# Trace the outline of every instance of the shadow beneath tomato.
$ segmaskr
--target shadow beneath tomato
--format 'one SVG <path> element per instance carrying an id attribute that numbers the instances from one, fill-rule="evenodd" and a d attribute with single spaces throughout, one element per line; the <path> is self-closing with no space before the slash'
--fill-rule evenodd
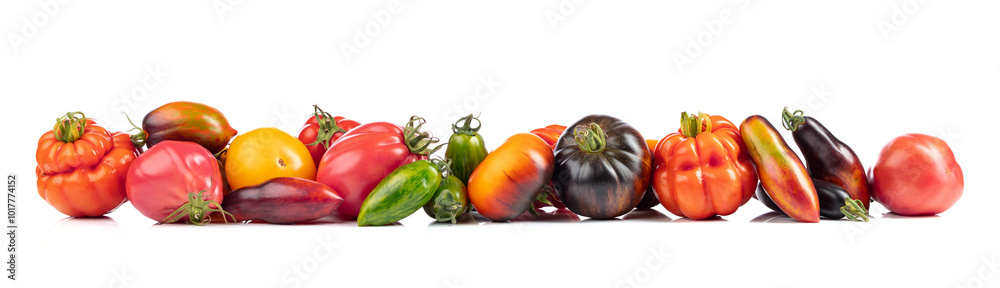
<path id="1" fill-rule="evenodd" d="M 110 217 L 104 216 L 98 217 L 66 217 L 52 224 L 52 227 L 73 227 L 96 228 L 119 228 L 119 225 L 117 221 Z"/>
<path id="2" fill-rule="evenodd" d="M 588 218 L 579 222 L 582 223 L 591 224 L 600 223 L 611 223 L 625 221 L 619 218 L 602 219 Z"/>
<path id="3" fill-rule="evenodd" d="M 429 223 L 427 227 L 436 226 L 446 226 L 469 225 L 480 225 L 480 220 L 475 217 L 478 216 L 485 222 L 489 220 L 474 212 L 469 212 L 471 213 L 464 214 L 456 219 L 456 223 L 452 223 L 449 221 L 441 222 L 434 220 Z M 471 215 L 475 214 L 476 216 Z"/>
<path id="4" fill-rule="evenodd" d="M 930 215 L 925 215 L 911 216 L 903 215 L 892 212 L 887 212 L 889 213 L 881 213 L 882 217 L 880 218 L 895 219 L 929 219 L 940 218 L 942 217 L 936 214 Z"/>
<path id="5" fill-rule="evenodd" d="M 528 212 L 523 213 L 519 216 L 511 220 L 511 222 L 542 222 L 565 223 L 574 223 L 582 221 L 578 215 L 567 209 L 555 209 L 551 207 L 546 207 L 541 209 L 535 208 L 536 217 Z"/>
<path id="6" fill-rule="evenodd" d="M 753 223 L 801 223 L 783 214 L 771 211 L 763 214 L 756 217 L 749 222 Z"/>
<path id="7" fill-rule="evenodd" d="M 631 211 L 623 216 L 622 219 L 627 221 L 642 222 L 669 222 L 674 221 L 670 217 L 654 209 L 636 209 Z"/>
<path id="8" fill-rule="evenodd" d="M 725 222 L 729 222 L 728 220 L 723 218 L 717 215 L 712 217 L 704 219 L 698 220 L 694 220 L 689 218 L 683 217 L 681 217 L 677 219 L 672 221 L 672 223 L 702 223 Z"/>

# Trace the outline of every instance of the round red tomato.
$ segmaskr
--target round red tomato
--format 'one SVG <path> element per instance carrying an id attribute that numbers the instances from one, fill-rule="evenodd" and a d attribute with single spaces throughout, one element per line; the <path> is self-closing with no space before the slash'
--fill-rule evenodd
<path id="1" fill-rule="evenodd" d="M 323 156 L 331 144 L 340 138 L 347 132 L 361 125 L 357 122 L 340 116 L 333 116 L 314 105 L 315 112 L 313 117 L 310 117 L 303 126 L 300 131 L 298 138 L 307 148 L 317 168 Z"/>
<path id="2" fill-rule="evenodd" d="M 158 143 L 140 156 L 133 162 L 128 171 L 125 185 L 128 197 L 135 208 L 145 216 L 162 223 L 173 213 L 186 204 L 196 202 L 206 202 L 206 207 L 196 207 L 202 212 L 189 218 L 197 225 L 207 220 L 211 209 L 219 209 L 218 205 L 223 199 L 223 183 L 217 160 L 212 153 L 196 143 L 167 140 Z M 199 196 L 195 201 L 190 201 L 191 194 Z M 186 216 L 177 220 L 189 219 Z"/>
<path id="3" fill-rule="evenodd" d="M 964 188 L 964 180 L 961 168 L 957 162 L 951 149 L 944 141 L 936 137 L 920 134 L 907 134 L 891 140 L 882 150 L 877 162 L 869 174 L 873 198 L 891 211 L 901 215 L 929 215 L 941 213 L 953 206 L 961 196 Z"/>
<path id="4" fill-rule="evenodd" d="M 357 217 L 363 202 L 379 182 L 398 167 L 419 160 L 428 159 L 428 155 L 436 151 L 438 147 L 433 145 L 437 140 L 427 133 L 418 131 L 425 121 L 415 115 L 405 127 L 385 122 L 374 122 L 361 125 L 353 129 L 331 145 L 329 151 L 322 157 L 316 176 L 316 181 L 328 185 L 345 199 L 338 210 L 341 215 L 349 217 Z"/>

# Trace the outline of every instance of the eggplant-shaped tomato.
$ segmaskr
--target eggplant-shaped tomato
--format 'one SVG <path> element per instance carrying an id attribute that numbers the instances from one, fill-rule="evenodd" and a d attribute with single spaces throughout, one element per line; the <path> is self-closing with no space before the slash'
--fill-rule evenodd
<path id="1" fill-rule="evenodd" d="M 847 216 L 850 220 L 869 222 L 869 216 L 867 210 L 861 205 L 862 201 L 855 199 L 844 189 L 838 185 L 815 178 L 811 179 L 817 192 L 820 210 L 820 216 L 830 219 L 836 220 Z M 756 197 L 767 207 L 776 212 L 785 214 L 769 197 L 761 184 L 756 191 Z"/>
<path id="2" fill-rule="evenodd" d="M 859 158 L 851 148 L 842 142 L 817 120 L 809 116 L 803 116 L 801 109 L 791 113 L 786 107 L 783 111 L 783 126 L 792 132 L 793 138 L 801 152 L 809 173 L 815 179 L 820 179 L 843 187 L 854 199 L 860 200 L 865 208 L 869 208 L 870 198 L 869 186 L 866 173 Z"/>
<path id="3" fill-rule="evenodd" d="M 571 211 L 580 215 L 600 219 L 610 219 L 624 214 L 636 207 L 650 183 L 652 160 L 647 143 L 639 132 L 631 126 L 617 118 L 605 115 L 591 115 L 583 118 L 570 127 L 574 127 L 573 131 L 567 130 L 560 138 L 555 149 L 555 169 L 553 182 L 560 199 Z"/>
<path id="4" fill-rule="evenodd" d="M 420 160 L 399 167 L 384 178 L 372 191 L 363 202 L 357 220 L 358 226 L 377 226 L 390 224 L 398 221 L 412 214 L 430 201 L 435 194 L 442 180 L 442 162 L 426 160 Z"/>
<path id="5" fill-rule="evenodd" d="M 226 118 L 219 110 L 201 103 L 179 101 L 166 104 L 148 113 L 143 119 L 141 131 L 132 137 L 137 144 L 143 143 L 149 148 L 164 140 L 184 141 L 197 143 L 215 155 L 224 149 L 229 142 L 238 132 L 230 126 Z"/>
<path id="6" fill-rule="evenodd" d="M 757 182 L 757 177 L 752 163 L 735 125 L 723 117 L 701 113 L 690 115 L 685 112 L 681 116 L 681 127 L 678 132 L 669 134 L 661 140 L 656 149 L 656 162 L 653 182 L 660 201 L 667 210 L 676 215 L 693 219 L 704 219 L 719 215 L 730 215 L 752 198 Z"/>
<path id="7" fill-rule="evenodd" d="M 223 209 L 231 214 L 238 221 L 259 220 L 275 224 L 290 224 L 304 222 L 321 218 L 331 214 L 339 207 L 343 200 L 339 195 L 328 186 L 314 181 L 292 177 L 281 177 L 271 179 L 259 185 L 250 186 L 235 190 L 225 195 L 225 200 L 222 204 Z"/>
<path id="8" fill-rule="evenodd" d="M 649 209 L 654 207 L 660 204 L 657 197 L 654 187 L 652 183 L 647 187 L 646 191 L 643 196 L 639 203 L 635 209 Z M 656 156 L 654 150 L 660 140 L 650 139 L 646 139 L 647 145 L 650 150 L 653 163 L 656 163 Z M 650 180 L 655 180 L 652 176 Z"/>
<path id="9" fill-rule="evenodd" d="M 535 135 L 527 133 L 518 133 L 509 138 L 495 150 L 487 155 L 486 159 L 475 169 L 469 180 L 468 191 L 470 202 L 482 216 L 494 221 L 507 221 L 515 218 L 532 207 L 532 203 L 539 197 L 542 190 L 552 177 L 554 163 L 553 152 L 543 139 Z M 534 208 L 529 211 L 534 212 Z"/>
<path id="10" fill-rule="evenodd" d="M 814 186 L 804 166 L 797 156 L 788 146 L 776 129 L 763 117 L 759 115 L 753 115 L 744 120 L 740 126 L 740 133 L 755 166 L 757 174 L 768 195 L 782 211 L 795 220 L 814 223 L 819 221 L 819 204 Z"/>
<path id="11" fill-rule="evenodd" d="M 426 214 L 439 222 L 444 222 L 449 221 L 453 224 L 457 222 L 457 218 L 463 215 L 468 209 L 469 203 L 466 185 L 460 179 L 453 175 L 449 175 L 442 180 L 432 199 L 423 208 Z"/>
<path id="12" fill-rule="evenodd" d="M 451 169 L 456 177 L 466 184 L 473 171 L 486 157 L 488 153 L 482 137 L 478 132 L 481 127 L 481 123 L 479 119 L 470 114 L 458 120 L 452 127 L 453 133 L 449 140 L 445 154 L 445 158 L 451 160 Z M 470 125 L 474 119 L 477 124 L 474 128 Z"/>
<path id="13" fill-rule="evenodd" d="M 353 129 L 331 145 L 330 149 L 324 156 L 317 171 L 316 180 L 329 186 L 339 193 L 345 200 L 338 210 L 341 215 L 348 217 L 357 217 L 363 203 L 369 194 L 388 174 L 400 167 L 418 160 L 426 160 L 430 154 L 437 150 L 440 146 L 431 146 L 438 141 L 428 133 L 419 130 L 426 121 L 422 118 L 413 116 L 404 128 L 395 124 L 383 122 L 366 123 Z"/>
<path id="14" fill-rule="evenodd" d="M 340 116 L 333 116 L 329 113 L 322 110 L 317 105 L 313 105 L 314 109 L 314 116 L 309 118 L 302 127 L 298 135 L 298 139 L 306 146 L 317 168 L 323 156 L 328 149 L 330 145 L 341 137 L 348 131 L 360 125 L 358 122 L 346 119 Z"/>

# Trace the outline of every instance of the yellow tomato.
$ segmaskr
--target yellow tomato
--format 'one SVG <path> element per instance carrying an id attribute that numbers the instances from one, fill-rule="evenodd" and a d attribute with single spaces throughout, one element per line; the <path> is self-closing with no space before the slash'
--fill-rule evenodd
<path id="1" fill-rule="evenodd" d="M 316 168 L 307 147 L 296 138 L 276 128 L 260 128 L 237 136 L 232 142 L 226 155 L 225 168 L 226 174 L 229 184 L 233 190 L 248 186 L 260 184 L 275 177 L 294 177 L 311 180 L 315 180 Z"/>

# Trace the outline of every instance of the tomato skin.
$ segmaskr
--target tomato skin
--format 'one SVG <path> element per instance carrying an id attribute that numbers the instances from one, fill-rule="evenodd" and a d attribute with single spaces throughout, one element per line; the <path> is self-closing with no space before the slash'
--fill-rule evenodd
<path id="1" fill-rule="evenodd" d="M 636 205 L 635 209 L 650 209 L 660 204 L 656 195 L 654 187 L 655 177 L 650 177 L 651 182 L 648 186 L 640 202 Z M 651 155 L 653 163 L 657 163 L 656 160 L 655 148 L 660 140 L 650 139 L 646 139 L 647 145 L 650 150 Z"/>
<path id="2" fill-rule="evenodd" d="M 527 133 L 520 133 L 512 136 L 487 156 L 474 171 L 470 178 L 468 188 L 469 199 L 472 204 L 481 215 L 494 221 L 507 221 L 517 217 L 531 207 L 532 203 L 552 177 L 554 168 L 554 155 L 551 149 L 541 137 Z"/>
<path id="3" fill-rule="evenodd" d="M 134 207 L 145 216 L 156 221 L 162 221 L 168 216 L 188 201 L 188 193 L 205 191 L 203 199 L 223 203 L 223 183 L 217 160 L 210 151 L 195 143 L 190 142 L 166 140 L 159 143 L 151 148 L 134 161 L 129 169 L 125 185 L 128 196 Z M 212 204 L 211 208 L 219 208 Z"/>
<path id="4" fill-rule="evenodd" d="M 185 141 L 198 143 L 213 153 L 217 153 L 222 150 L 237 133 L 230 125 L 227 119 L 219 110 L 200 103 L 180 101 L 166 104 L 148 113 L 142 121 L 143 132 L 147 133 L 145 140 L 146 147 L 151 147 L 162 141 L 168 140 Z"/>
<path id="5" fill-rule="evenodd" d="M 225 200 L 222 204 L 224 210 L 232 214 L 235 221 L 259 220 L 274 224 L 289 224 L 305 222 L 327 216 L 333 213 L 342 201 L 341 197 L 328 186 L 314 181 L 290 177 L 280 177 L 269 180 L 263 184 L 245 187 L 231 192 L 225 195 Z"/>
<path id="6" fill-rule="evenodd" d="M 298 139 L 276 128 L 259 128 L 236 137 L 227 152 L 225 164 L 226 178 L 232 190 L 260 184 L 277 177 L 295 177 L 310 180 L 315 180 L 316 169 L 308 150 Z"/>
<path id="7" fill-rule="evenodd" d="M 877 162 L 869 174 L 871 191 L 875 200 L 883 204 L 886 208 L 895 213 L 908 216 L 937 214 L 946 211 L 958 201 L 964 191 L 964 178 L 962 170 L 947 143 L 936 137 L 914 133 L 897 137 L 888 143 L 881 151 Z"/>
<path id="8" fill-rule="evenodd" d="M 698 133 L 694 137 L 690 137 L 680 130 L 663 138 L 655 149 L 656 166 L 653 181 L 658 198 L 667 210 L 676 215 L 696 220 L 709 218 L 719 215 L 729 215 L 733 213 L 753 196 L 757 185 L 757 176 L 752 162 L 736 126 L 731 122 L 723 117 L 716 115 L 699 114 L 694 121 L 711 130 Z"/>
<path id="9" fill-rule="evenodd" d="M 767 119 L 759 115 L 754 115 L 745 119 L 740 126 L 739 133 L 752 159 L 759 179 L 767 194 L 784 213 L 797 221 L 811 223 L 818 223 L 820 206 L 817 193 L 805 166 Z"/>
<path id="10" fill-rule="evenodd" d="M 338 210 L 342 216 L 351 217 L 357 217 L 364 201 L 379 182 L 397 168 L 415 161 L 428 159 L 426 155 L 421 155 L 411 152 L 405 141 L 402 128 L 395 124 L 384 122 L 374 122 L 360 125 L 348 132 L 332 145 L 327 153 L 323 156 L 315 179 L 319 182 L 328 185 L 340 194 L 345 199 Z"/>
<path id="11" fill-rule="evenodd" d="M 563 133 L 567 127 L 562 125 L 552 124 L 554 125 L 549 125 L 543 128 L 539 128 L 531 131 L 530 133 L 540 137 L 541 138 L 554 150 L 556 144 Z"/>
<path id="12" fill-rule="evenodd" d="M 596 219 L 611 219 L 622 215 L 634 209 L 642 198 L 650 182 L 652 171 L 652 160 L 647 143 L 641 134 L 629 124 L 615 117 L 604 115 L 589 115 L 572 124 L 573 129 L 565 131 L 558 141 L 554 152 L 556 162 L 553 183 L 561 201 L 574 213 Z M 586 145 L 592 141 L 601 145 Z"/>
<path id="13" fill-rule="evenodd" d="M 332 117 L 334 123 L 320 123 L 326 121 L 322 114 L 308 118 L 298 134 L 298 138 L 308 149 L 316 167 L 318 168 L 323 156 L 327 150 L 328 145 L 333 143 L 343 136 L 346 132 L 352 130 L 361 124 L 356 121 L 347 119 L 340 116 L 336 116 Z M 333 132 L 328 139 L 324 139 L 328 141 L 325 146 L 322 142 L 322 138 L 318 144 L 317 139 L 324 125 L 334 125 L 337 126 L 326 133 Z"/>
<path id="14" fill-rule="evenodd" d="M 547 126 L 530 131 L 530 133 L 542 138 L 553 151 L 555 150 L 555 146 L 561 136 L 566 129 L 566 126 L 555 124 Z M 555 193 L 554 185 L 550 182 L 548 183 L 549 189 L 547 191 L 542 193 L 547 193 L 546 200 L 548 200 L 551 205 L 538 201 L 536 201 L 532 204 L 534 208 L 540 208 L 548 206 L 554 207 L 558 209 L 566 209 L 566 207 Z"/>
<path id="15" fill-rule="evenodd" d="M 127 201 L 125 187 L 126 173 L 140 152 L 132 143 L 129 135 L 121 132 L 111 133 L 92 120 L 86 119 L 83 133 L 78 140 L 68 143 L 60 142 L 52 130 L 43 134 L 38 141 L 36 153 L 36 162 L 37 189 L 40 196 L 58 211 L 72 217 L 96 217 L 109 213 Z"/>

